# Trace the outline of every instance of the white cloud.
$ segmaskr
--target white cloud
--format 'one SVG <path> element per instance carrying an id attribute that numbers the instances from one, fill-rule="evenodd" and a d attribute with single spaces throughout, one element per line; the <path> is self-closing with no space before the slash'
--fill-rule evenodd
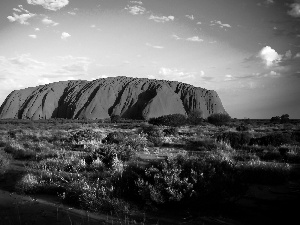
<path id="1" fill-rule="evenodd" d="M 15 8 L 12 9 L 17 12 L 22 12 L 22 10 Z"/>
<path id="2" fill-rule="evenodd" d="M 46 25 L 49 25 L 56 26 L 60 23 L 55 22 L 47 17 L 46 17 L 42 19 L 42 23 Z"/>
<path id="3" fill-rule="evenodd" d="M 14 21 L 21 23 L 19 24 L 28 25 L 30 24 L 26 21 L 29 19 L 35 16 L 37 14 L 28 13 L 19 15 L 15 13 L 13 13 L 13 16 L 8 16 L 7 19 L 11 22 L 16 22 Z"/>
<path id="4" fill-rule="evenodd" d="M 69 1 L 67 0 L 27 0 L 27 3 L 33 5 L 39 5 L 46 9 L 54 11 L 56 11 L 64 7 L 69 4 Z"/>
<path id="5" fill-rule="evenodd" d="M 197 25 L 201 25 L 203 23 L 199 21 L 198 23 L 197 21 Z"/>
<path id="6" fill-rule="evenodd" d="M 75 16 L 76 14 L 76 12 L 68 12 L 68 14 Z"/>
<path id="7" fill-rule="evenodd" d="M 37 37 L 37 35 L 27 35 L 31 38 L 36 39 Z"/>
<path id="8" fill-rule="evenodd" d="M 204 76 L 205 74 L 205 73 L 202 69 L 200 72 L 200 76 Z"/>
<path id="9" fill-rule="evenodd" d="M 269 46 L 265 46 L 267 47 L 262 48 L 258 56 L 263 60 L 267 67 L 269 67 L 277 64 L 282 58 L 282 56 L 280 55 L 273 49 Z"/>
<path id="10" fill-rule="evenodd" d="M 146 46 L 158 49 L 163 49 L 164 47 L 163 46 L 153 45 L 149 43 L 146 43 Z"/>
<path id="11" fill-rule="evenodd" d="M 154 22 L 159 22 L 163 23 L 165 22 L 174 21 L 175 17 L 170 15 L 171 16 L 165 17 L 167 16 L 160 16 L 162 17 L 151 15 L 150 15 L 149 19 L 152 20 L 156 21 Z"/>
<path id="12" fill-rule="evenodd" d="M 217 25 L 219 25 L 220 28 L 225 28 L 223 27 L 227 28 L 231 28 L 231 25 L 229 24 L 224 24 L 220 21 L 214 20 L 212 21 L 210 21 L 210 25 L 212 26 Z"/>
<path id="13" fill-rule="evenodd" d="M 170 36 L 176 40 L 179 40 L 183 38 L 181 38 L 177 35 L 174 34 Z"/>
<path id="14" fill-rule="evenodd" d="M 194 36 L 186 39 L 187 41 L 198 42 L 203 42 L 204 40 L 199 38 L 198 36 Z"/>
<path id="15" fill-rule="evenodd" d="M 158 74 L 159 74 L 161 78 L 169 80 L 175 80 L 177 81 L 186 79 L 190 78 L 194 78 L 196 73 L 186 72 L 183 71 L 178 69 L 174 68 L 161 67 L 159 70 Z"/>
<path id="16" fill-rule="evenodd" d="M 285 54 L 285 59 L 289 60 L 290 59 L 292 58 L 292 54 L 291 50 L 288 50 Z"/>
<path id="17" fill-rule="evenodd" d="M 300 58 L 300 52 L 298 53 L 293 57 L 296 58 Z"/>
<path id="18" fill-rule="evenodd" d="M 130 3 L 135 4 L 143 5 L 142 1 L 130 1 Z"/>
<path id="19" fill-rule="evenodd" d="M 36 31 L 40 31 L 40 29 L 38 28 L 33 29 Z"/>
<path id="20" fill-rule="evenodd" d="M 70 37 L 71 35 L 66 32 L 63 32 L 61 35 L 61 39 L 64 40 Z"/>
<path id="21" fill-rule="evenodd" d="M 275 71 L 269 71 L 271 72 L 263 75 L 265 77 L 272 77 L 273 78 L 282 76 L 281 75 L 281 74 Z"/>
<path id="22" fill-rule="evenodd" d="M 129 11 L 130 14 L 135 15 L 141 15 L 145 13 L 146 11 L 147 10 L 143 7 L 138 5 L 130 6 L 129 5 L 126 7 L 124 8 Z"/>
<path id="23" fill-rule="evenodd" d="M 194 16 L 192 15 L 186 15 L 187 18 L 191 20 L 194 20 Z"/>
<path id="24" fill-rule="evenodd" d="M 89 28 L 96 28 L 96 25 L 94 24 L 89 26 L 91 27 Z"/>
<path id="25" fill-rule="evenodd" d="M 231 81 L 235 79 L 232 75 L 228 74 L 226 75 L 225 76 L 224 82 L 225 81 Z"/>
<path id="26" fill-rule="evenodd" d="M 288 11 L 288 14 L 293 17 L 300 17 L 300 3 L 294 3 L 290 5 L 291 9 L 292 10 Z"/>

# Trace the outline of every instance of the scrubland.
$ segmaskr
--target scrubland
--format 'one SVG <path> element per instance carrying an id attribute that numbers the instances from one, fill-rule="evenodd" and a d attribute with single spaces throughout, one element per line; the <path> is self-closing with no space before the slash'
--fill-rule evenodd
<path id="1" fill-rule="evenodd" d="M 145 122 L 114 123 L 92 122 L 59 120 L 41 122 L 23 121 L 1 121 L 0 128 L 0 184 L 0 188 L 23 195 L 34 196 L 51 196 L 62 204 L 91 212 L 122 218 L 118 220 L 119 224 L 163 224 L 172 219 L 181 223 L 194 224 L 220 224 L 215 221 L 209 220 L 203 221 L 206 215 L 227 217 L 224 209 L 234 208 L 239 201 L 246 198 L 254 187 L 276 187 L 293 183 L 297 188 L 299 183 L 300 147 L 300 123 L 290 123 L 250 122 L 238 120 L 222 126 L 217 126 L 204 122 L 194 125 L 184 125 L 177 127 L 152 125 Z M 114 222 L 103 219 L 102 224 L 110 224 Z M 283 213 L 284 209 L 278 206 L 279 212 Z M 13 177 L 15 170 L 20 171 Z M 248 218 L 242 218 L 243 223 Z M 9 184 L 6 180 L 13 180 Z M 89 224 L 83 222 L 78 224 Z"/>

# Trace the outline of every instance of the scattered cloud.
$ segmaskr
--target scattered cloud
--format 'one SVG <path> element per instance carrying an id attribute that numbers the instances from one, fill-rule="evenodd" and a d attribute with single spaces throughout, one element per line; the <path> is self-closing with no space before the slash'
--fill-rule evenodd
<path id="1" fill-rule="evenodd" d="M 176 40 L 181 40 L 183 38 L 181 38 L 177 35 L 174 34 L 170 36 L 172 37 L 172 38 Z"/>
<path id="2" fill-rule="evenodd" d="M 300 4 L 299 2 L 295 3 L 297 2 L 294 3 L 289 5 L 291 8 L 292 9 L 288 11 L 288 15 L 293 16 L 291 17 L 296 17 L 296 18 L 300 17 Z"/>
<path id="3" fill-rule="evenodd" d="M 199 38 L 198 36 L 194 36 L 186 39 L 187 41 L 198 42 L 203 42 L 204 40 Z"/>
<path id="4" fill-rule="evenodd" d="M 203 23 L 199 21 L 195 24 L 200 25 Z"/>
<path id="5" fill-rule="evenodd" d="M 25 25 L 29 25 L 29 21 L 28 23 L 27 20 L 37 15 L 35 14 L 29 13 L 23 14 L 17 15 L 19 14 L 13 13 L 13 16 L 8 16 L 7 19 L 11 22 L 19 22 L 21 24 Z"/>
<path id="6" fill-rule="evenodd" d="M 39 5 L 46 9 L 54 11 L 56 11 L 64 7 L 69 4 L 69 0 L 27 0 L 27 3 L 33 5 Z"/>
<path id="7" fill-rule="evenodd" d="M 146 46 L 151 47 L 157 49 L 164 49 L 164 47 L 163 46 L 153 45 L 149 43 L 146 43 Z"/>
<path id="8" fill-rule="evenodd" d="M 262 59 L 266 66 L 269 67 L 274 65 L 278 65 L 276 64 L 281 61 L 282 57 L 281 55 L 280 55 L 273 49 L 269 46 L 263 47 L 260 51 L 258 56 Z"/>
<path id="9" fill-rule="evenodd" d="M 27 35 L 31 38 L 36 39 L 37 37 L 37 35 Z"/>
<path id="10" fill-rule="evenodd" d="M 187 18 L 191 20 L 194 20 L 194 16 L 192 15 L 186 15 Z"/>
<path id="11" fill-rule="evenodd" d="M 135 4 L 143 5 L 142 1 L 130 1 L 130 3 Z"/>
<path id="12" fill-rule="evenodd" d="M 133 15 L 141 15 L 145 13 L 146 11 L 147 10 L 143 7 L 139 5 L 129 6 L 128 4 L 126 8 L 125 6 L 125 10 L 128 10 L 129 13 Z"/>
<path id="13" fill-rule="evenodd" d="M 40 31 L 40 29 L 38 28 L 33 29 L 36 31 Z"/>
<path id="14" fill-rule="evenodd" d="M 226 31 L 226 28 L 231 28 L 231 25 L 229 24 L 222 23 L 221 21 L 213 20 L 214 21 L 210 21 L 210 26 L 215 26 L 216 25 L 220 27 L 221 28 L 225 28 Z"/>
<path id="15" fill-rule="evenodd" d="M 166 23 L 164 22 L 174 21 L 175 17 L 171 15 L 169 16 L 160 16 L 162 17 L 158 16 L 154 16 L 152 13 L 149 18 L 150 20 L 154 20 L 155 22 Z"/>
<path id="16" fill-rule="evenodd" d="M 75 16 L 76 14 L 76 12 L 68 12 L 68 14 Z"/>
<path id="17" fill-rule="evenodd" d="M 170 80 L 174 80 L 178 81 L 190 78 L 195 78 L 196 73 L 194 72 L 185 72 L 182 70 L 181 70 L 174 68 L 161 67 L 158 72 L 160 76 L 164 79 Z"/>
<path id="18" fill-rule="evenodd" d="M 23 11 L 17 8 L 13 8 L 13 11 L 20 12 L 21 12 Z"/>
<path id="19" fill-rule="evenodd" d="M 296 58 L 300 58 L 300 52 L 299 52 L 293 57 Z"/>
<path id="20" fill-rule="evenodd" d="M 257 3 L 258 6 L 266 6 L 273 5 L 275 3 L 274 0 L 265 0 L 265 1 Z"/>
<path id="21" fill-rule="evenodd" d="M 61 35 L 61 39 L 64 40 L 70 37 L 71 35 L 69 33 L 65 32 L 64 31 Z"/>
<path id="22" fill-rule="evenodd" d="M 56 26 L 60 24 L 59 23 L 52 21 L 54 20 L 49 19 L 49 17 L 46 17 L 42 19 L 42 23 L 46 25 Z"/>

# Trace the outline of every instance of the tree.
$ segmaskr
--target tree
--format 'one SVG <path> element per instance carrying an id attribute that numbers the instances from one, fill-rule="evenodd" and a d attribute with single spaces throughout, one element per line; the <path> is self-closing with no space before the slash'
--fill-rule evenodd
<path id="1" fill-rule="evenodd" d="M 283 114 L 281 117 L 281 123 L 285 123 L 289 122 L 289 115 L 287 114 Z"/>
<path id="2" fill-rule="evenodd" d="M 202 111 L 198 109 L 195 109 L 197 110 L 191 111 L 188 115 L 188 122 L 193 125 L 197 125 L 202 123 L 203 121 L 203 111 Z"/>
<path id="3" fill-rule="evenodd" d="M 281 122 L 281 118 L 278 116 L 274 116 L 276 117 L 272 117 L 270 121 L 270 122 L 275 123 L 280 123 Z"/>
<path id="4" fill-rule="evenodd" d="M 216 113 L 211 115 L 207 118 L 208 122 L 217 126 L 220 126 L 228 124 L 231 120 L 231 117 L 226 113 Z"/>

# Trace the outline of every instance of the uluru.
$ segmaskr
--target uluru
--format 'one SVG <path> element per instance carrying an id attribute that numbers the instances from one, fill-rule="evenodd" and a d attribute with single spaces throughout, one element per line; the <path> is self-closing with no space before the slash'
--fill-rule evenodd
<path id="1" fill-rule="evenodd" d="M 115 77 L 103 78 L 91 81 L 78 80 L 64 81 L 12 91 L 7 97 L 1 106 L 0 111 L 0 119 L 31 119 L 35 120 L 40 119 L 60 118 L 73 119 L 103 119 L 108 118 L 113 115 L 118 115 L 124 118 L 135 119 L 146 119 L 171 114 L 181 114 L 186 115 L 195 110 L 202 110 L 204 119 L 213 113 L 226 113 L 221 101 L 216 91 L 206 89 L 175 81 L 159 80 L 141 78 Z"/>

